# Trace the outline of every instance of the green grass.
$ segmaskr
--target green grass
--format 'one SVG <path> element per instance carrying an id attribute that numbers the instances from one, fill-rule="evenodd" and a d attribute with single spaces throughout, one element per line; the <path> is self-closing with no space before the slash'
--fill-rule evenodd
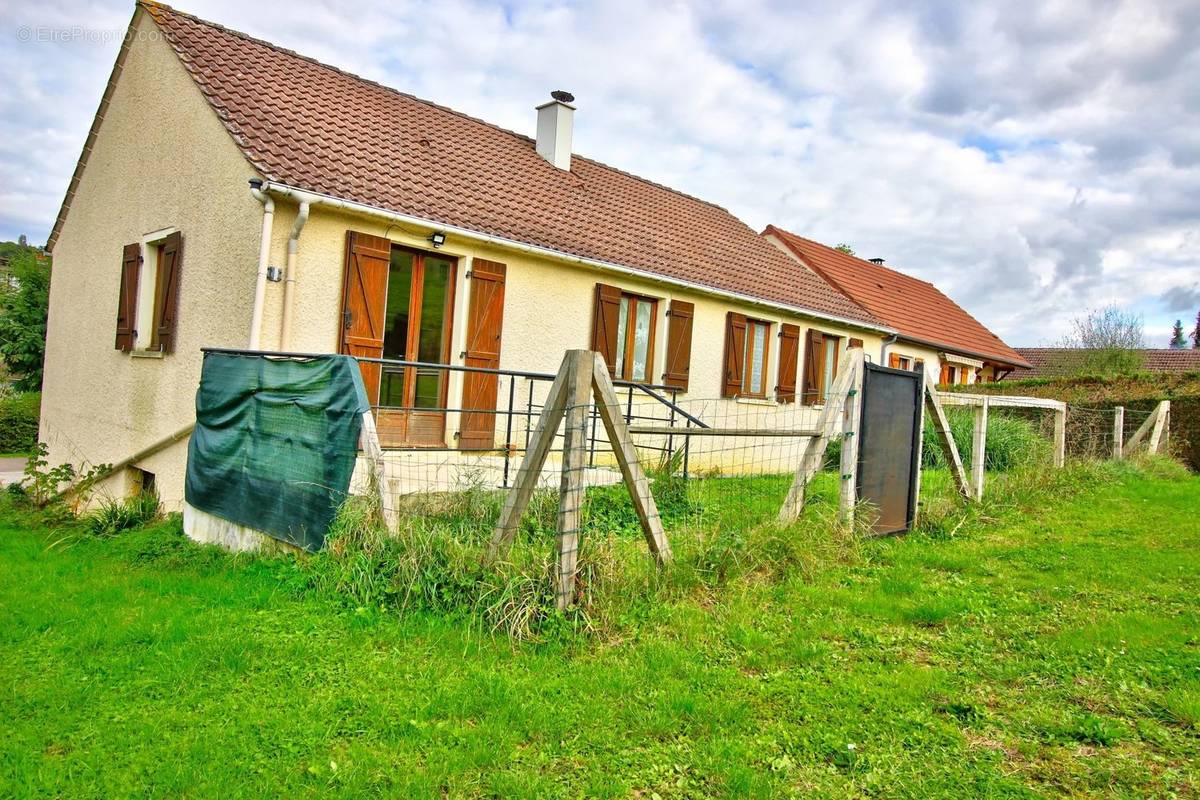
<path id="1" fill-rule="evenodd" d="M 653 583 L 603 577 L 606 606 L 585 629 L 565 623 L 526 643 L 487 634 L 476 617 L 351 602 L 314 578 L 330 555 L 304 559 L 237 557 L 187 543 L 174 520 L 104 538 L 78 528 L 51 530 L 11 510 L 0 516 L 0 796 L 11 796 L 684 797 L 880 797 L 1196 796 L 1200 790 L 1200 481 L 1157 466 L 1070 469 L 1032 489 L 1017 476 L 993 479 L 990 502 L 966 512 L 950 500 L 944 476 L 927 472 L 928 523 L 909 537 L 821 544 L 807 528 L 779 529 L 753 522 L 769 494 L 701 496 L 704 519 L 682 526 L 710 540 L 675 543 L 685 572 L 732 557 L 725 580 L 688 574 Z M 638 543 L 635 534 L 591 534 L 606 550 L 594 570 Z M 813 514 L 831 506 L 819 492 Z"/>

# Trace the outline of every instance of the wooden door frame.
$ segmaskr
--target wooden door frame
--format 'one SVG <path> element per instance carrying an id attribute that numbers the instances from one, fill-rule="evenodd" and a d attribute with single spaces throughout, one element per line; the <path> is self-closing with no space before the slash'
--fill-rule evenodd
<path id="1" fill-rule="evenodd" d="M 454 314 L 457 298 L 457 282 L 461 256 L 424 250 L 389 240 L 390 252 L 401 250 L 413 255 L 413 267 L 410 279 L 409 314 L 404 361 L 416 361 L 424 292 L 425 258 L 432 255 L 451 262 L 447 280 L 446 305 L 443 313 L 441 363 L 449 365 L 452 352 L 452 340 L 454 329 Z M 406 368 L 403 395 L 401 408 L 382 406 L 381 386 L 377 389 L 378 409 L 403 414 L 410 418 L 413 413 L 422 413 L 421 409 L 415 408 L 416 368 Z M 339 352 L 343 350 L 344 320 L 352 261 L 348 244 L 347 257 L 344 264 L 340 299 L 338 347 Z M 448 407 L 449 371 L 443 370 L 439 385 L 438 408 L 444 409 Z M 424 411 L 427 414 L 438 414 L 441 418 L 441 443 L 424 446 L 445 446 L 447 411 Z M 422 446 L 409 441 L 409 424 L 406 418 L 403 428 L 403 447 L 418 447 Z M 384 286 L 384 315 L 387 316 L 387 295 L 391 280 L 389 259 L 389 270 Z M 378 380 L 382 382 L 383 371 L 381 367 Z"/>

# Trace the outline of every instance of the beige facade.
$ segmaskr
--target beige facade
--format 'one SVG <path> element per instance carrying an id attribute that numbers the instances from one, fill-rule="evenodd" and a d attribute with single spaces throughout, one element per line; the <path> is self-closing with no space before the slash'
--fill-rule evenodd
<path id="1" fill-rule="evenodd" d="M 140 10 L 118 80 L 56 242 L 41 433 L 53 462 L 104 464 L 121 461 L 193 420 L 203 346 L 244 347 L 248 339 L 263 208 L 250 195 L 246 180 L 255 174 L 173 53 Z M 658 331 L 651 376 L 658 382 L 665 369 L 668 302 L 676 298 L 695 303 L 689 389 L 680 403 L 707 420 L 736 420 L 741 424 L 793 424 L 807 409 L 772 401 L 779 365 L 779 324 L 787 322 L 843 338 L 861 338 L 869 358 L 879 359 L 884 332 L 733 298 L 651 277 L 637 276 L 450 234 L 438 253 L 458 258 L 450 362 L 462 364 L 471 261 L 479 257 L 507 264 L 501 369 L 555 372 L 565 350 L 590 346 L 595 285 L 602 282 L 657 299 Z M 370 233 L 413 248 L 429 250 L 430 227 L 402 224 L 365 214 L 315 204 L 299 239 L 291 352 L 336 352 L 340 346 L 343 272 L 348 230 Z M 183 242 L 177 345 L 173 354 L 119 352 L 113 346 L 122 247 L 131 243 L 148 243 L 168 229 L 181 231 Z M 765 400 L 721 399 L 726 314 L 732 310 L 771 324 Z M 137 465 L 155 475 L 157 489 L 168 509 L 182 506 L 186 439 Z M 267 283 L 261 332 L 261 348 L 279 350 L 284 291 L 282 283 Z M 269 264 L 283 267 L 297 204 L 277 197 Z M 100 492 L 117 495 L 129 489 L 132 472 L 108 480 Z M 145 327 L 145 307 L 154 292 L 143 282 L 139 329 Z M 449 406 L 460 404 L 461 381 L 450 378 Z M 446 423 L 447 444 L 452 444 L 458 421 L 452 412 Z"/>
<path id="2" fill-rule="evenodd" d="M 247 194 L 247 179 L 253 172 L 175 55 L 143 12 L 138 12 L 120 75 L 54 247 L 42 412 L 41 437 L 54 463 L 116 463 L 172 433 L 192 418 L 200 368 L 199 347 L 244 345 L 249 322 L 262 207 Z M 123 353 L 113 348 L 123 246 L 172 227 L 183 233 L 183 253 L 176 352 L 163 357 Z M 181 442 L 138 465 L 155 475 L 158 490 L 175 507 L 181 499 L 186 442 Z M 99 488 L 103 493 L 124 493 L 130 476 L 122 473 Z"/>

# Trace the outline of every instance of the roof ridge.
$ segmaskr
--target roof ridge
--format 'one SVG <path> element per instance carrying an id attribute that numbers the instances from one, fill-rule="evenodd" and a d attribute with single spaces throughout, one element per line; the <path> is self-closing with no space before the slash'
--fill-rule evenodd
<path id="1" fill-rule="evenodd" d="M 136 5 L 144 7 L 154 16 L 150 9 L 158 9 L 240 38 L 302 60 L 321 68 L 422 104 L 457 116 L 468 121 L 485 126 L 502 133 L 535 144 L 535 138 L 503 127 L 499 125 L 359 75 L 274 43 L 181 10 L 157 0 L 136 0 Z M 710 206 L 733 216 L 726 207 L 713 202 L 578 153 L 572 153 L 572 158 L 577 158 L 602 168 L 694 201 Z"/>
<path id="2" fill-rule="evenodd" d="M 847 253 L 823 243 L 778 227 L 772 224 L 767 226 L 784 235 L 836 252 L 860 262 L 870 268 L 880 269 L 907 279 L 915 281 L 929 286 L 943 294 L 934 283 L 883 264 L 877 264 L 867 259 L 862 258 L 852 253 Z"/>

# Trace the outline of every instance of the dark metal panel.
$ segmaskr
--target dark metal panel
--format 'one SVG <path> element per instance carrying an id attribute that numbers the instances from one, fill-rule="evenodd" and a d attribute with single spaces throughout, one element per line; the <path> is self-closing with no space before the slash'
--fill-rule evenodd
<path id="1" fill-rule="evenodd" d="M 920 429 L 921 373 L 866 364 L 863 384 L 862 411 L 859 438 L 858 497 L 874 505 L 877 516 L 872 527 L 877 534 L 889 534 L 910 530 L 915 514 L 915 494 L 917 471 L 915 457 Z"/>

